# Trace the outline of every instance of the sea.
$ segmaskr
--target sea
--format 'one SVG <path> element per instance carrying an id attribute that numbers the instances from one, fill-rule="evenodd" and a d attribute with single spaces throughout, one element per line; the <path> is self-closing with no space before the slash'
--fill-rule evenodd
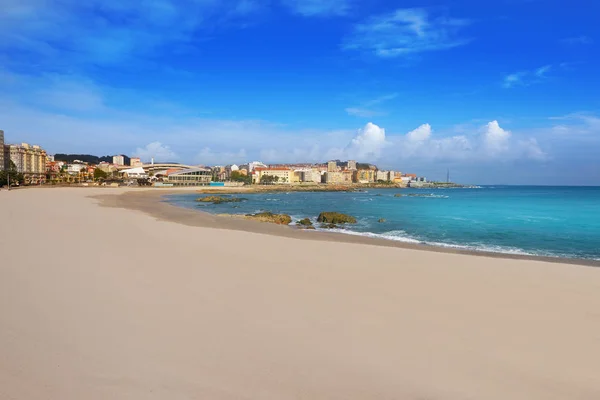
<path id="1" fill-rule="evenodd" d="M 373 237 L 403 242 L 469 250 L 524 255 L 593 260 L 600 261 L 600 187 L 496 186 L 483 186 L 475 188 L 432 189 L 372 189 L 350 192 L 284 192 L 231 195 L 248 199 L 238 203 L 208 204 L 194 201 L 203 195 L 195 193 L 169 195 L 165 200 L 175 205 L 216 214 L 246 214 L 266 211 L 289 214 L 294 221 L 308 217 L 313 221 L 317 230 L 321 229 L 316 221 L 318 214 L 323 211 L 336 211 L 354 216 L 359 223 L 332 230 L 346 234 Z"/>

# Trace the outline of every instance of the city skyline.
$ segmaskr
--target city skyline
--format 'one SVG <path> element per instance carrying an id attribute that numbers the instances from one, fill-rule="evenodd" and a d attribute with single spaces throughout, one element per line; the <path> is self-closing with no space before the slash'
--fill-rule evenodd
<path id="1" fill-rule="evenodd" d="M 358 159 L 389 169 L 414 170 L 434 179 L 444 180 L 448 167 L 457 181 L 484 184 L 600 184 L 600 104 L 595 94 L 599 85 L 595 72 L 600 66 L 597 45 L 600 35 L 593 16 L 600 12 L 600 5 L 588 4 L 586 8 L 566 8 L 553 1 L 504 1 L 491 4 L 462 0 L 442 8 L 430 1 L 407 3 L 406 8 L 379 2 L 334 0 L 317 2 L 309 0 L 237 1 L 225 6 L 213 1 L 160 1 L 143 5 L 121 5 L 112 1 L 93 1 L 85 5 L 72 1 L 43 3 L 33 0 L 8 3 L 0 21 L 0 55 L 4 61 L 0 71 L 0 116 L 7 143 L 36 143 L 52 153 L 122 154 L 190 164 L 231 164 L 259 160 L 271 164 L 291 162 L 325 162 L 330 159 Z"/>

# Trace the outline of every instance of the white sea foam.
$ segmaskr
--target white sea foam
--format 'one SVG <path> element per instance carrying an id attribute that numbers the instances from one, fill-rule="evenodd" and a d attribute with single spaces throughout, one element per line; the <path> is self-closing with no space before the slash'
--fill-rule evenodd
<path id="1" fill-rule="evenodd" d="M 317 231 L 333 232 L 351 235 L 391 240 L 400 242 L 455 249 L 460 250 L 483 252 L 492 253 L 517 255 L 528 256 L 535 256 L 565 258 L 572 258 L 572 255 L 562 254 L 554 254 L 542 251 L 536 252 L 529 252 L 520 248 L 486 244 L 474 244 L 468 245 L 430 241 L 426 240 L 422 240 L 412 236 L 401 230 L 396 230 L 383 233 L 363 232 L 359 232 L 346 229 L 321 229 L 317 227 Z"/>

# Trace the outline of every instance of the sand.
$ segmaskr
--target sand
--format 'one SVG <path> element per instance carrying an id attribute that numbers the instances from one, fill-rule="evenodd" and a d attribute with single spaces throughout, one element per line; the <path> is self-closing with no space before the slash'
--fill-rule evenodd
<path id="1" fill-rule="evenodd" d="M 158 203 L 154 193 L 117 198 L 125 189 L 64 189 L 0 190 L 0 399 L 529 399 L 600 399 L 600 268 L 525 259 L 498 258 L 346 242 L 314 235 L 299 237 L 297 231 L 238 225 L 253 222 L 202 217 L 200 222 L 189 220 L 174 207 Z"/>

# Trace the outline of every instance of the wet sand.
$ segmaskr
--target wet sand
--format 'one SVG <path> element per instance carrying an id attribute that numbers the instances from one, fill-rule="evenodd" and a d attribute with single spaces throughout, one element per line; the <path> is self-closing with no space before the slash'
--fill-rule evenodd
<path id="1" fill-rule="evenodd" d="M 64 189 L 0 191 L 0 399 L 465 399 L 600 399 L 600 268 L 539 260 L 478 256 L 407 248 L 363 242 L 364 238 L 304 231 L 228 218 L 220 218 L 160 203 L 159 196 L 167 191 L 145 192 L 125 189 Z"/>

